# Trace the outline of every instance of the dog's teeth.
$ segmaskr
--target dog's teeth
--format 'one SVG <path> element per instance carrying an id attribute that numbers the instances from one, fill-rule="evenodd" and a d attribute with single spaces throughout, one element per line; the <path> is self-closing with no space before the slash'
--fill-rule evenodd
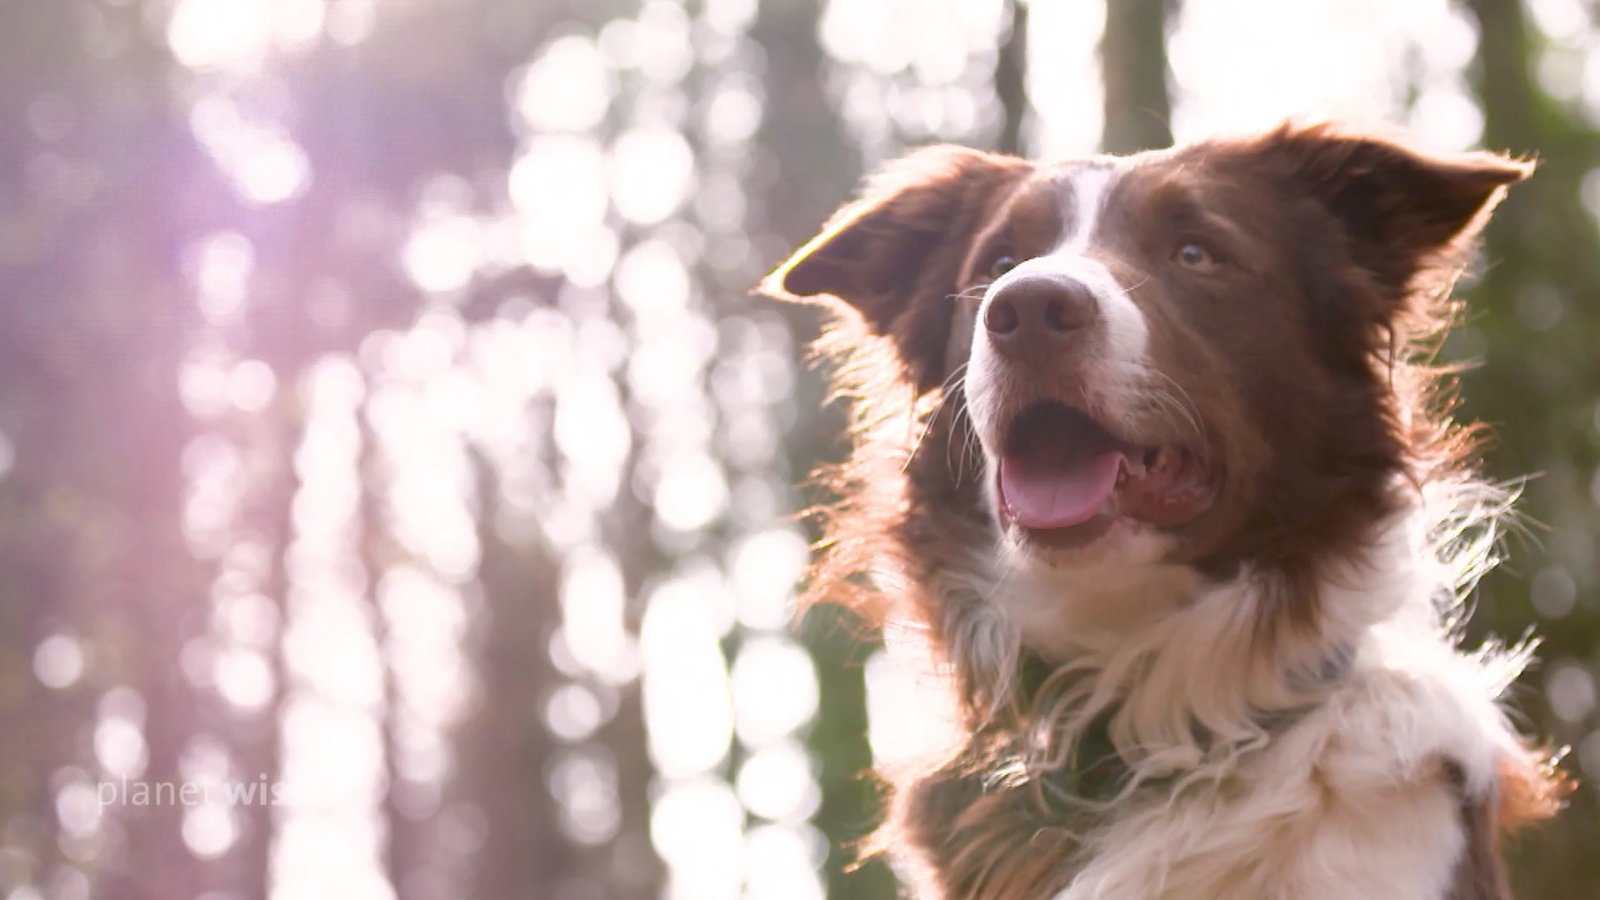
<path id="1" fill-rule="evenodd" d="M 1159 448 L 1155 452 L 1154 459 L 1149 463 L 1149 467 L 1152 472 L 1165 472 L 1169 467 L 1172 461 L 1172 453 L 1169 448 L 1164 446 Z"/>

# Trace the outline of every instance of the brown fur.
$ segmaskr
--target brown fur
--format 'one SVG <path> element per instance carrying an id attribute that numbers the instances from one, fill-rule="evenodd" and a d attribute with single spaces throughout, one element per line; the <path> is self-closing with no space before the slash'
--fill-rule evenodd
<path id="1" fill-rule="evenodd" d="M 1515 755 L 1501 756 L 1497 766 L 1499 795 L 1498 802 L 1493 811 L 1494 831 L 1497 835 L 1509 834 L 1556 815 L 1576 784 L 1557 768 L 1558 755 L 1547 749 L 1524 747 Z"/>
<path id="2" fill-rule="evenodd" d="M 936 890 L 936 896 L 994 900 L 1019 897 L 1044 897 L 1063 886 L 1070 875 L 1070 862 L 1077 847 L 1076 838 L 1060 814 L 1054 814 L 1037 786 L 1012 776 L 1010 780 L 995 777 L 996 764 L 1016 766 L 1016 758 L 1007 759 L 1003 747 L 974 747 L 913 783 L 897 797 L 893 819 L 900 825 L 879 836 L 881 840 L 909 840 L 926 849 L 927 866 L 912 875 Z"/>
<path id="3" fill-rule="evenodd" d="M 1324 127 L 1286 126 L 1257 138 L 1209 142 L 1133 158 L 1118 181 L 1091 251 L 1127 286 L 1150 326 L 1150 355 L 1189 396 L 1228 475 L 1216 508 L 1180 530 L 1182 560 L 1220 578 L 1246 564 L 1277 576 L 1282 603 L 1258 624 L 1269 642 L 1275 632 L 1315 628 L 1319 567 L 1356 557 L 1372 524 L 1400 507 L 1396 477 L 1415 486 L 1456 476 L 1470 465 L 1475 431 L 1451 424 L 1451 373 L 1430 363 L 1438 340 L 1457 313 L 1449 291 L 1480 227 L 1507 184 L 1525 178 L 1532 166 L 1487 153 L 1434 156 Z M 886 840 L 922 847 L 940 896 L 990 900 L 1045 897 L 1069 881 L 1073 841 L 1066 816 L 1037 787 L 1049 774 L 1024 769 L 1011 781 L 1001 771 L 1030 758 L 1008 742 L 1027 730 L 1043 668 L 1029 656 L 1017 661 L 1021 691 L 1005 706 L 995 674 L 964 648 L 962 634 L 982 600 L 945 591 L 941 573 L 965 553 L 988 552 L 998 538 L 978 484 L 982 469 L 965 414 L 957 317 L 970 317 L 996 256 L 1026 257 L 1046 250 L 1060 227 L 1050 167 L 974 151 L 933 147 L 893 167 L 763 284 L 769 294 L 788 299 L 818 297 L 838 313 L 821 346 L 835 364 L 837 389 L 853 400 L 853 455 L 823 480 L 837 500 L 819 509 L 825 533 L 806 597 L 854 604 L 877 623 L 893 615 L 921 622 L 952 665 L 965 707 L 968 743 L 957 756 L 902 782 Z M 1533 762 L 1507 759 L 1501 767 L 1499 827 L 1549 816 L 1560 797 L 1555 777 Z M 1228 265 L 1205 281 L 1168 276 L 1163 267 L 1172 242 L 1195 230 L 1220 249 Z"/>

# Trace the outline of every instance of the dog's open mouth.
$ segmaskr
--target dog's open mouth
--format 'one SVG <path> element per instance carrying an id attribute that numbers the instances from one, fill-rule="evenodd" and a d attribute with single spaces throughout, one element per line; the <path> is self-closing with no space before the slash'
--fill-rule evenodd
<path id="1" fill-rule="evenodd" d="M 1083 412 L 1060 402 L 1042 401 L 1025 408 L 1013 422 L 1005 441 L 996 479 L 1002 518 L 1034 532 L 1073 529 L 1103 517 L 1107 523 L 1116 517 L 1128 517 L 1160 527 L 1174 527 L 1190 521 L 1209 508 L 1216 496 L 1218 479 L 1210 464 L 1198 453 L 1177 445 L 1142 446 L 1120 439 Z"/>

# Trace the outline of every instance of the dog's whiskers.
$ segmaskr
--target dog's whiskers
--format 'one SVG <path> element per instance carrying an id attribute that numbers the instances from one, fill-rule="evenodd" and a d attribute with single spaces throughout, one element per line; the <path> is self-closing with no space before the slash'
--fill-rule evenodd
<path id="1" fill-rule="evenodd" d="M 1151 405 L 1173 427 L 1183 430 L 1195 438 L 1204 446 L 1209 446 L 1209 433 L 1197 407 L 1188 391 L 1171 376 L 1151 367 L 1144 372 L 1147 377 L 1157 380 L 1158 384 L 1145 385 L 1137 391 L 1133 399 L 1135 403 Z"/>
<path id="2" fill-rule="evenodd" d="M 966 364 L 964 363 L 947 375 L 939 390 L 939 396 L 935 406 L 926 416 L 900 470 L 904 472 L 920 451 L 929 433 L 936 427 L 938 418 L 949 404 L 949 398 L 964 382 Z M 957 411 L 957 422 L 964 410 L 958 406 Z"/>

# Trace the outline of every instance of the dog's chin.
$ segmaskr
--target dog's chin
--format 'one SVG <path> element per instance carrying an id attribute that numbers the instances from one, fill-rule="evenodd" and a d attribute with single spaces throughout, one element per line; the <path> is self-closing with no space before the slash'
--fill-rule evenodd
<path id="1" fill-rule="evenodd" d="M 1055 569 L 1090 569 L 1156 565 L 1177 557 L 1181 541 L 1176 535 L 1127 516 L 1103 513 L 1077 525 L 1059 528 L 1032 528 L 1019 524 L 1005 515 L 1003 511 L 996 512 L 1004 539 L 1021 558 Z"/>
<path id="2" fill-rule="evenodd" d="M 1066 661 L 1085 646 L 1132 632 L 1169 614 L 1194 585 L 1194 570 L 1183 562 L 1183 537 L 1126 516 L 1102 515 L 1070 528 L 1034 529 L 1010 521 L 1001 523 L 1005 583 L 1012 588 L 994 593 L 994 600 L 1018 629 L 1022 644 L 1048 662 Z"/>

